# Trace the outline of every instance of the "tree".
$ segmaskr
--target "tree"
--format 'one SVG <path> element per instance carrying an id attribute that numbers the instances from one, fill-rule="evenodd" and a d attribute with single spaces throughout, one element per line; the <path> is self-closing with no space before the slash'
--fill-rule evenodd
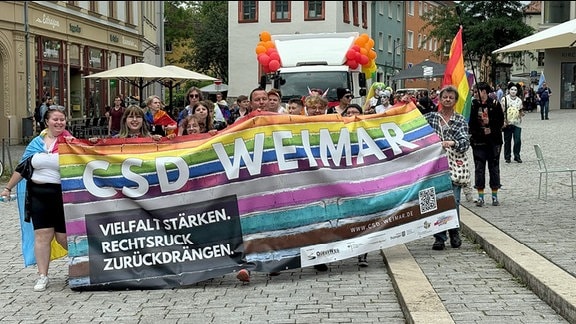
<path id="1" fill-rule="evenodd" d="M 534 29 L 523 22 L 523 4 L 519 1 L 461 1 L 454 7 L 439 7 L 425 14 L 423 18 L 426 22 L 423 28 L 432 27 L 428 36 L 439 40 L 443 46 L 439 46 L 437 55 L 447 50 L 458 30 L 460 23 L 463 27 L 463 39 L 465 46 L 466 55 L 471 56 L 488 67 L 497 61 L 499 56 L 491 53 L 495 50 L 535 33 Z M 501 55 L 510 58 L 513 63 L 521 63 L 523 52 L 512 52 Z M 528 52 L 531 59 L 534 55 Z"/>
<path id="2" fill-rule="evenodd" d="M 204 1 L 202 2 L 193 2 L 189 9 L 191 14 L 187 31 L 189 39 L 189 50 L 185 51 L 181 57 L 180 62 L 199 72 L 215 76 L 223 80 L 224 84 L 228 82 L 228 5 L 226 1 Z"/>

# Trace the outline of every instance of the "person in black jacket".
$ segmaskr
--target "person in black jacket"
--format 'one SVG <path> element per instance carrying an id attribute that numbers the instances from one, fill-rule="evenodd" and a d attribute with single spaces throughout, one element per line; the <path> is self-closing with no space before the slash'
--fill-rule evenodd
<path id="1" fill-rule="evenodd" d="M 433 102 L 431 98 L 430 99 L 428 90 L 424 90 L 423 92 L 422 90 L 422 96 L 418 99 L 417 106 L 421 113 L 424 115 L 430 112 L 436 111 L 436 107 Z"/>
<path id="2" fill-rule="evenodd" d="M 475 170 L 475 186 L 479 196 L 477 200 L 476 205 L 480 207 L 484 206 L 484 197 L 486 165 L 488 165 L 489 179 L 489 183 L 492 193 L 492 206 L 498 206 L 499 202 L 497 194 L 498 190 L 501 186 L 500 177 L 499 161 L 503 143 L 502 132 L 502 128 L 504 124 L 504 114 L 500 103 L 495 99 L 490 98 L 488 95 L 492 90 L 490 86 L 485 82 L 479 82 L 476 87 L 478 91 L 478 99 L 473 99 L 469 123 L 469 130 L 471 137 L 471 144 L 473 151 Z"/>

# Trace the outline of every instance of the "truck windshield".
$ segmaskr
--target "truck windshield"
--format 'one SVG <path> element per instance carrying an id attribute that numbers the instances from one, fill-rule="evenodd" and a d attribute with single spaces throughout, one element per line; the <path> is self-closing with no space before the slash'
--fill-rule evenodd
<path id="1" fill-rule="evenodd" d="M 346 88 L 350 88 L 349 84 L 348 73 L 345 71 L 329 71 L 323 72 L 315 71 L 313 72 L 305 72 L 283 73 L 280 74 L 282 80 L 280 89 L 282 94 L 282 101 L 286 102 L 291 98 L 299 98 L 309 95 L 308 89 L 321 89 L 323 92 L 329 89 L 327 96 L 328 101 L 338 101 L 336 93 L 336 88 L 341 87 Z"/>

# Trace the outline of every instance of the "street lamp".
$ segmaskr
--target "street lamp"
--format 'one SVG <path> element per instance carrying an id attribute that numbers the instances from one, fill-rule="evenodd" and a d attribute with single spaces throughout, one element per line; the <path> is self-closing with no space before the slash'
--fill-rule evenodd
<path id="1" fill-rule="evenodd" d="M 396 39 L 394 39 L 393 42 L 392 60 L 393 75 L 392 76 L 394 77 L 396 73 L 396 64 L 395 66 L 396 60 L 396 54 L 397 48 L 401 47 L 403 43 L 398 43 L 400 44 L 396 45 Z M 393 87 L 394 89 L 395 91 L 395 87 Z"/>

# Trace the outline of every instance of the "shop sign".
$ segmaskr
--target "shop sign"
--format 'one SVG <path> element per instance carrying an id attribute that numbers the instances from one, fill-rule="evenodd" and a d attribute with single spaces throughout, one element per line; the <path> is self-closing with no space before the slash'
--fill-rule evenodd
<path id="1" fill-rule="evenodd" d="M 54 29 L 57 27 L 59 28 L 60 26 L 60 21 L 55 18 L 53 18 L 46 14 L 42 14 L 44 15 L 41 17 L 36 18 L 36 20 L 35 20 L 37 23 L 50 26 Z"/>

